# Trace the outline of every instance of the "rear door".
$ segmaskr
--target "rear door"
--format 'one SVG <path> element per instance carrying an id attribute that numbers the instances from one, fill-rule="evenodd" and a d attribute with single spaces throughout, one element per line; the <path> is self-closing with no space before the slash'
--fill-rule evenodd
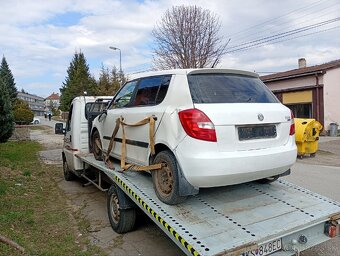
<path id="1" fill-rule="evenodd" d="M 217 142 L 221 151 L 253 150 L 280 146 L 286 144 L 289 138 L 290 123 L 290 113 L 289 109 L 282 105 L 264 84 L 258 78 L 239 74 L 197 74 L 188 76 L 189 86 L 195 108 L 202 110 L 211 120 L 214 123 L 217 135 Z"/>
<path id="2" fill-rule="evenodd" d="M 135 96 L 131 102 L 131 104 L 122 115 L 126 123 L 131 124 L 136 123 L 144 119 L 152 116 L 156 119 L 155 124 L 155 133 L 156 133 L 166 107 L 166 105 L 162 103 L 166 95 L 171 79 L 171 75 L 164 75 L 162 76 L 158 76 L 141 78 L 136 89 Z M 150 147 L 150 138 L 149 134 L 150 124 L 146 124 L 138 127 L 126 127 L 127 145 L 127 156 L 136 162 L 147 166 Z"/>

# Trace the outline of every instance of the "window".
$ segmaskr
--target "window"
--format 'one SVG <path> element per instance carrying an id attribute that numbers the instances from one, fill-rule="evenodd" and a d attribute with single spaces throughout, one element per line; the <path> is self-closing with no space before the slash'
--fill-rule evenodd
<path id="1" fill-rule="evenodd" d="M 161 76 L 144 78 L 140 81 L 136 95 L 136 96 L 132 105 L 134 106 L 138 106 L 155 105 L 160 103 L 164 100 L 171 78 L 170 74 L 169 76 Z"/>
<path id="2" fill-rule="evenodd" d="M 71 129 L 71 124 L 72 114 L 73 110 L 72 112 L 73 108 L 73 105 L 71 105 L 70 110 L 69 112 L 67 121 L 66 126 L 66 131 L 70 131 Z"/>
<path id="3" fill-rule="evenodd" d="M 193 103 L 277 103 L 279 102 L 269 89 L 264 85 L 260 79 L 253 77 L 243 75 L 223 74 L 197 74 L 193 75 L 188 75 L 188 81 Z"/>
<path id="4" fill-rule="evenodd" d="M 294 117 L 299 118 L 312 118 L 312 104 L 310 103 L 306 103 L 308 104 L 302 104 L 286 105 L 287 107 L 291 109 L 294 115 Z"/>
<path id="5" fill-rule="evenodd" d="M 114 102 L 111 102 L 109 107 L 110 109 L 115 108 L 121 108 L 125 107 L 129 104 L 135 88 L 137 83 L 137 80 L 126 83 L 124 86 L 118 93 L 115 97 L 113 101 Z"/>

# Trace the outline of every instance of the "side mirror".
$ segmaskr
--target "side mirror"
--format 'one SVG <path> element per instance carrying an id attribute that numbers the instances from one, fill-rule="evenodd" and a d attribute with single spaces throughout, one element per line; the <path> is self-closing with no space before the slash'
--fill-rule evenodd
<path id="1" fill-rule="evenodd" d="M 56 123 L 55 126 L 55 134 L 65 134 L 66 132 L 66 131 L 63 127 L 63 123 Z"/>

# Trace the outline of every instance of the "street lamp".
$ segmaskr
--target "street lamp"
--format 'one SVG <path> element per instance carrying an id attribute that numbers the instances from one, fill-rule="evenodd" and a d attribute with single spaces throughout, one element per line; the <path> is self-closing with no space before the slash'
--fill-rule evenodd
<path id="1" fill-rule="evenodd" d="M 120 49 L 116 47 L 110 46 L 109 48 L 113 50 L 119 50 L 120 56 L 120 74 L 122 74 L 122 70 L 121 59 L 121 49 Z"/>

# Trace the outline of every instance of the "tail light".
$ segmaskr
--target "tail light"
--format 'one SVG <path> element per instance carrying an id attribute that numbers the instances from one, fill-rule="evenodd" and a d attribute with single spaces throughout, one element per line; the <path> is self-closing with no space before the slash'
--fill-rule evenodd
<path id="1" fill-rule="evenodd" d="M 189 110 L 184 110 L 179 112 L 179 117 L 183 128 L 187 134 L 188 135 L 193 138 L 206 141 L 215 142 L 217 141 L 214 125 L 210 119 L 209 119 L 205 113 L 197 109 L 187 109 Z"/>
<path id="2" fill-rule="evenodd" d="M 294 119 L 294 115 L 292 111 L 291 112 L 291 122 L 290 131 L 289 135 L 294 135 L 295 133 L 295 128 Z"/>

